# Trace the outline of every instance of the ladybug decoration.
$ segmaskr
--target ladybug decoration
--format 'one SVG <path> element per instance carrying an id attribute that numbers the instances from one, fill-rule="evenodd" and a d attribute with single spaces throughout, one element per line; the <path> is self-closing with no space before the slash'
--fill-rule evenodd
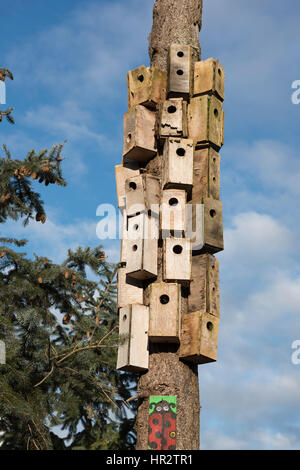
<path id="1" fill-rule="evenodd" d="M 149 449 L 158 450 L 176 450 L 176 421 L 177 401 L 175 396 L 151 396 L 149 400 L 149 420 L 148 443 Z"/>

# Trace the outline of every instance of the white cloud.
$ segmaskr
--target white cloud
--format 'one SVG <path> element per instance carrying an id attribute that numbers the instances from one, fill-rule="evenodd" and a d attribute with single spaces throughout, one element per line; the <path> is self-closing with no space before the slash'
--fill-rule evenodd
<path id="1" fill-rule="evenodd" d="M 92 131 L 90 128 L 92 124 L 92 117 L 90 113 L 83 109 L 81 109 L 78 103 L 71 101 L 64 101 L 56 106 L 44 105 L 37 109 L 28 110 L 24 118 L 24 122 L 28 125 L 39 127 L 45 131 L 50 132 L 59 138 L 64 137 L 75 142 L 82 139 L 93 139 L 97 145 L 102 145 L 105 140 L 104 136 Z"/>
<path id="2" fill-rule="evenodd" d="M 234 141 L 230 144 L 226 145 L 224 149 L 223 156 L 226 163 L 226 169 L 228 166 L 228 157 L 233 165 L 231 168 L 232 175 L 235 171 L 242 173 L 245 179 L 257 181 L 256 183 L 261 184 L 260 188 L 261 192 L 266 190 L 278 193 L 283 190 L 296 196 L 300 196 L 300 187 L 299 183 L 300 177 L 300 163 L 298 151 L 290 145 L 274 140 L 263 140 L 256 140 L 251 143 Z"/>
<path id="3" fill-rule="evenodd" d="M 280 219 L 276 219 L 267 214 L 262 214 L 255 212 L 239 213 L 233 217 L 230 225 L 224 231 L 224 239 L 225 249 L 224 253 L 220 254 L 221 263 L 225 263 L 222 269 L 228 271 L 234 267 L 234 273 L 244 274 L 255 278 L 263 273 L 271 272 L 288 263 L 289 255 L 291 255 L 295 241 L 294 234 L 281 223 Z"/>

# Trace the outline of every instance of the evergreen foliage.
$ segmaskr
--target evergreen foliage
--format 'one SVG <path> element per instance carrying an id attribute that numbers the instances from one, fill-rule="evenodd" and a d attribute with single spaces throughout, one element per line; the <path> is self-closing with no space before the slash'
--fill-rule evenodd
<path id="1" fill-rule="evenodd" d="M 6 364 L 0 366 L 0 431 L 4 431 L 1 449 L 21 450 L 82 449 L 133 449 L 135 438 L 132 428 L 135 404 L 124 403 L 130 398 L 132 389 L 136 386 L 135 375 L 116 372 L 116 357 L 118 338 L 118 321 L 116 303 L 116 265 L 111 265 L 107 260 L 102 246 L 91 248 L 78 247 L 75 251 L 69 250 L 66 260 L 61 264 L 55 264 L 45 256 L 35 256 L 31 260 L 24 252 L 26 240 L 0 238 L 0 339 L 6 342 Z M 61 167 L 63 144 L 40 152 L 30 151 L 24 160 L 13 159 L 5 145 L 0 160 L 0 223 L 5 223 L 9 219 L 23 219 L 25 226 L 32 219 L 46 223 L 46 211 L 38 193 L 33 189 L 33 185 L 53 183 L 63 186 L 67 184 L 62 176 Z M 68 434 L 66 438 L 59 437 L 52 428 L 57 425 Z"/>

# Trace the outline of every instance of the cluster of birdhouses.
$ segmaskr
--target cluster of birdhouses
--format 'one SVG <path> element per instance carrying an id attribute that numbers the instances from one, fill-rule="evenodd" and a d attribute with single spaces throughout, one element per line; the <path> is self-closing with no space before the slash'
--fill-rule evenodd
<path id="1" fill-rule="evenodd" d="M 218 152 L 223 144 L 224 128 L 224 71 L 219 61 L 212 59 L 192 63 L 192 46 L 174 44 L 170 47 L 168 72 L 143 66 L 127 73 L 128 111 L 124 117 L 123 162 L 115 167 L 119 208 L 123 216 L 120 267 L 118 273 L 118 301 L 120 338 L 117 369 L 138 372 L 147 371 L 151 344 L 172 343 L 177 345 L 180 359 L 199 364 L 216 361 L 220 311 L 219 304 L 219 264 L 214 254 L 223 249 L 222 204 L 220 200 L 220 156 Z M 157 164 L 151 165 L 156 160 Z"/>

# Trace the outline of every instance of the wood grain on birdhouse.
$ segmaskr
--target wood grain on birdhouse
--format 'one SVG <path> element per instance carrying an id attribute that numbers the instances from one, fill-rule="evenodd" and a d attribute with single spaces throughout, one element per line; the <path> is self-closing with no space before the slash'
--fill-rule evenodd
<path id="1" fill-rule="evenodd" d="M 175 343 L 179 342 L 180 337 L 181 313 L 181 288 L 180 284 L 174 283 L 152 283 L 150 287 L 150 307 L 149 330 L 149 340 L 153 342 L 175 342 Z"/>
<path id="2" fill-rule="evenodd" d="M 165 281 L 181 282 L 182 281 L 190 281 L 191 277 L 191 244 L 189 239 L 185 238 L 167 238 L 163 240 L 163 277 Z"/>
<path id="3" fill-rule="evenodd" d="M 192 50 L 191 46 L 187 45 L 176 44 L 172 44 L 169 49 L 168 66 L 168 97 L 175 97 L 182 96 L 188 98 L 192 88 Z"/>
<path id="4" fill-rule="evenodd" d="M 125 183 L 126 205 L 127 216 L 129 217 L 141 212 L 150 212 L 155 214 L 159 214 L 160 194 L 160 180 L 157 178 L 147 174 L 142 174 L 144 175 L 135 176 L 128 178 Z"/>
<path id="5" fill-rule="evenodd" d="M 192 195 L 194 200 L 198 200 L 199 201 L 204 197 L 212 198 L 218 200 L 220 199 L 220 156 L 212 147 L 207 147 L 205 148 L 196 148 L 194 152 L 194 166 L 193 189 Z"/>
<path id="6" fill-rule="evenodd" d="M 185 224 L 185 214 L 186 198 L 186 194 L 185 190 L 172 189 L 162 190 L 161 205 L 160 207 L 161 211 L 161 230 L 162 238 L 170 237 L 172 235 L 177 238 L 180 238 L 184 236 Z"/>
<path id="7" fill-rule="evenodd" d="M 215 94 L 222 102 L 224 99 L 225 75 L 223 67 L 219 61 L 212 58 L 202 61 L 194 63 L 194 96 L 206 94 Z"/>
<path id="8" fill-rule="evenodd" d="M 149 316 L 149 307 L 142 305 L 134 304 L 119 309 L 119 328 L 120 342 L 118 350 L 117 369 L 132 372 L 139 372 L 147 370 L 149 361 L 148 340 Z"/>
<path id="9" fill-rule="evenodd" d="M 192 98 L 188 107 L 188 122 L 189 138 L 193 139 L 196 144 L 207 145 L 213 146 L 217 151 L 222 147 L 224 140 L 224 114 L 222 102 L 214 96 L 204 95 Z"/>
<path id="10" fill-rule="evenodd" d="M 127 248 L 128 234 L 127 223 L 127 219 L 126 208 L 122 208 L 121 212 L 122 216 L 122 224 L 121 231 L 122 229 L 121 238 L 120 258 L 120 264 L 123 266 L 127 265 L 126 264 Z"/>
<path id="11" fill-rule="evenodd" d="M 151 68 L 143 65 L 133 70 L 128 72 L 127 77 L 128 103 L 128 109 L 140 104 L 150 108 L 156 108 L 157 104 L 165 100 L 167 91 L 167 73 L 155 67 Z"/>
<path id="12" fill-rule="evenodd" d="M 158 249 L 159 227 L 159 217 L 151 216 L 142 212 L 141 214 L 128 218 L 128 239 L 126 245 L 126 272 L 129 277 L 140 280 L 144 280 L 154 278 L 157 276 L 157 263 Z"/>
<path id="13" fill-rule="evenodd" d="M 193 312 L 198 311 L 202 313 L 209 313 L 218 317 L 220 316 L 219 291 L 219 260 L 212 255 L 208 254 L 198 255 L 192 256 L 192 279 L 189 287 L 190 291 L 190 295 L 188 297 L 188 311 Z"/>
<path id="14" fill-rule="evenodd" d="M 143 106 L 137 105 L 132 108 L 125 114 L 124 119 L 123 151 L 123 159 L 128 158 L 143 163 L 147 162 L 156 155 L 155 140 L 155 124 L 156 120 L 155 111 L 150 110 Z"/>
<path id="15" fill-rule="evenodd" d="M 191 190 L 193 183 L 193 156 L 194 150 L 193 141 L 190 139 L 169 138 L 165 141 L 163 153 L 163 171 L 162 180 L 163 188 L 184 189 Z"/>
<path id="16" fill-rule="evenodd" d="M 172 137 L 187 137 L 187 103 L 181 98 L 174 98 L 165 101 L 160 105 L 159 110 L 159 114 L 158 131 L 159 137 L 163 138 Z"/>
<path id="17" fill-rule="evenodd" d="M 118 293 L 117 300 L 117 304 L 118 308 L 123 308 L 130 304 L 143 304 L 143 287 L 141 283 L 126 276 L 126 267 L 122 267 L 118 269 L 117 283 Z"/>
<path id="18" fill-rule="evenodd" d="M 182 315 L 181 334 L 179 356 L 182 359 L 198 364 L 202 364 L 217 361 L 217 355 L 218 334 L 219 326 L 219 318 L 208 313 L 197 312 L 189 313 Z"/>
<path id="19" fill-rule="evenodd" d="M 125 185 L 126 179 L 134 176 L 138 176 L 140 174 L 138 162 L 133 161 L 129 161 L 126 165 L 115 165 L 115 171 L 116 181 L 117 193 L 118 207 L 126 207 L 125 189 Z"/>

